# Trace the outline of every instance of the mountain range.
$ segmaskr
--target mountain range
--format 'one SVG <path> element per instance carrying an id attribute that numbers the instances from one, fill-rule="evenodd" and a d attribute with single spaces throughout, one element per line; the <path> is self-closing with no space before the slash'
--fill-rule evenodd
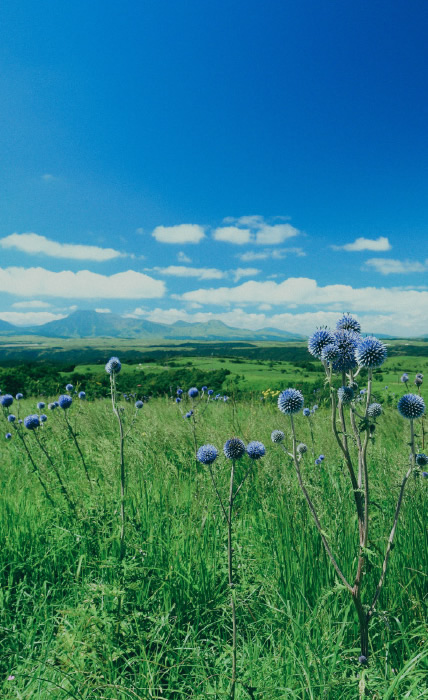
<path id="1" fill-rule="evenodd" d="M 110 313 L 101 313 L 94 311 L 79 310 L 62 319 L 49 322 L 43 325 L 29 327 L 15 326 L 0 319 L 0 335 L 33 335 L 56 338 L 95 338 L 99 337 L 118 338 L 135 338 L 151 340 L 167 339 L 172 340 L 214 340 L 293 341 L 300 341 L 305 340 L 305 336 L 273 328 L 265 328 L 258 330 L 251 330 L 231 327 L 218 320 L 212 320 L 205 322 L 193 322 L 177 321 L 172 324 L 158 323 L 136 318 L 129 318 Z"/>

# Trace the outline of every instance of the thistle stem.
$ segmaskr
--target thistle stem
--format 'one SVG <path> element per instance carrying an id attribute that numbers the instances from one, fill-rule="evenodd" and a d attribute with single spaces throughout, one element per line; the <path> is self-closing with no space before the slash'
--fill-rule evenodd
<path id="1" fill-rule="evenodd" d="M 228 580 L 231 593 L 232 623 L 232 674 L 230 694 L 230 700 L 234 700 L 235 696 L 236 680 L 236 659 L 237 653 L 236 651 L 237 641 L 236 613 L 234 583 L 233 580 L 233 559 L 232 536 L 232 517 L 234 498 L 233 490 L 234 486 L 234 482 L 235 462 L 232 460 L 229 495 L 228 510 Z"/>
<path id="2" fill-rule="evenodd" d="M 53 461 L 50 456 L 48 452 L 40 440 L 35 431 L 34 433 L 35 438 L 40 448 L 47 458 L 54 471 L 60 485 L 61 490 L 63 494 L 66 499 L 69 506 L 75 515 L 76 513 L 76 508 L 66 488 L 58 469 Z"/>

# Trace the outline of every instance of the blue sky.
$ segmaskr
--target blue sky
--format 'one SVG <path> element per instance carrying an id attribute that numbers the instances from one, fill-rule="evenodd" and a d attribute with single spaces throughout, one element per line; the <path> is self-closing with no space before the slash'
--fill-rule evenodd
<path id="1" fill-rule="evenodd" d="M 71 3 L 21 1 L 0 6 L 0 318 L 20 325 L 42 323 L 68 314 L 75 309 L 98 309 L 160 321 L 221 319 L 231 325 L 252 328 L 271 326 L 309 334 L 317 325 L 332 325 L 343 310 L 357 314 L 365 331 L 409 335 L 428 334 L 428 225 L 427 164 L 428 160 L 427 17 L 425 0 L 364 3 L 313 0 L 260 2 L 233 0 L 205 3 L 195 0 Z"/>

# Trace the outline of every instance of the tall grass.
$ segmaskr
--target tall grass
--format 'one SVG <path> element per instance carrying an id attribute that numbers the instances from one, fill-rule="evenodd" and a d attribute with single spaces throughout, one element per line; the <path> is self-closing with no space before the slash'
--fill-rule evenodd
<path id="1" fill-rule="evenodd" d="M 107 400 L 73 406 L 69 418 L 81 446 L 91 479 L 99 481 L 99 487 L 91 489 L 75 447 L 59 413 L 50 414 L 40 438 L 70 491 L 78 516 L 69 510 L 45 454 L 27 438 L 38 467 L 56 506 L 49 502 L 18 438 L 1 444 L 0 479 L 1 494 L 0 686 L 2 699 L 98 700 L 228 698 L 230 683 L 231 621 L 227 566 L 227 529 L 206 468 L 195 464 L 193 434 L 169 399 L 151 400 L 141 411 L 125 446 L 127 465 L 126 555 L 120 563 L 120 458 L 115 417 Z M 275 407 L 254 402 L 210 405 L 197 422 L 197 444 L 211 443 L 219 447 L 235 432 L 246 441 L 261 440 L 267 447 L 267 455 L 254 465 L 250 488 L 242 490 L 234 518 L 234 566 L 238 637 L 236 698 L 353 700 L 358 694 L 359 629 L 350 600 L 328 560 L 289 463 L 269 440 L 274 427 L 286 431 L 286 445 L 292 446 L 288 423 Z M 412 476 L 405 497 L 387 577 L 371 627 L 370 666 L 364 670 L 370 698 L 428 698 L 425 599 L 427 588 L 426 480 Z M 326 455 L 322 466 L 315 466 L 309 451 L 301 465 L 303 478 L 320 515 L 330 543 L 342 562 L 356 563 L 355 536 L 358 528 L 344 462 L 329 429 L 329 411 L 320 408 L 312 421 L 316 450 Z M 369 462 L 373 516 L 367 572 L 372 588 L 377 582 L 403 471 L 408 464 L 408 448 L 399 417 L 391 406 L 379 425 Z M 215 467 L 226 501 L 230 466 L 220 459 Z M 309 421 L 299 417 L 295 421 L 298 439 L 310 445 Z M 117 627 L 117 605 L 122 598 L 121 620 Z M 125 405 L 125 419 L 131 420 L 131 407 Z M 33 412 L 29 401 L 20 411 Z M 340 510 L 330 508 L 332 501 L 340 503 Z"/>

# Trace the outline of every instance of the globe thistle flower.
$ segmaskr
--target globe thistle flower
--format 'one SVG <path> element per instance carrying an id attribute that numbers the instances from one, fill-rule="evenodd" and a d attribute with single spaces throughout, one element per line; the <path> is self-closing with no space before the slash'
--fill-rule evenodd
<path id="1" fill-rule="evenodd" d="M 302 412 L 305 417 L 309 417 L 311 414 L 311 410 L 308 408 L 304 408 Z"/>
<path id="2" fill-rule="evenodd" d="M 355 381 L 351 381 L 353 382 L 349 382 L 348 386 L 355 392 L 358 390 L 358 383 Z"/>
<path id="3" fill-rule="evenodd" d="M 319 466 L 322 462 L 318 457 L 315 461 L 315 465 Z"/>
<path id="4" fill-rule="evenodd" d="M 409 378 L 408 374 L 404 372 L 400 379 L 401 382 L 403 383 L 407 383 Z"/>
<path id="5" fill-rule="evenodd" d="M 425 404 L 423 399 L 421 396 L 413 394 L 407 394 L 402 396 L 398 402 L 398 406 L 397 407 L 399 412 L 402 417 L 410 420 L 420 418 L 425 412 Z"/>
<path id="6" fill-rule="evenodd" d="M 52 402 L 48 404 L 48 409 L 51 410 L 55 410 L 57 406 L 56 405 L 54 402 Z"/>
<path id="7" fill-rule="evenodd" d="M 291 415 L 299 412 L 302 410 L 304 402 L 304 398 L 301 392 L 293 388 L 288 388 L 280 393 L 278 397 L 278 407 L 281 412 L 287 415 Z"/>
<path id="8" fill-rule="evenodd" d="M 422 385 L 423 381 L 423 375 L 422 373 L 418 373 L 415 378 L 414 383 L 417 387 L 420 387 Z"/>
<path id="9" fill-rule="evenodd" d="M 336 359 L 332 363 L 332 369 L 339 372 L 348 371 L 357 367 L 357 363 L 355 355 L 357 344 L 360 336 L 352 331 L 342 330 L 337 330 L 334 335 L 334 342 L 338 349 L 338 354 Z"/>
<path id="10" fill-rule="evenodd" d="M 176 394 L 177 392 L 178 397 L 179 396 L 183 393 L 183 390 L 180 388 L 178 388 Z"/>
<path id="11" fill-rule="evenodd" d="M 198 396 L 199 392 L 199 390 L 195 387 L 191 387 L 188 391 L 188 395 L 190 398 L 194 398 Z"/>
<path id="12" fill-rule="evenodd" d="M 246 450 L 249 457 L 253 460 L 257 460 L 265 455 L 266 451 L 264 444 L 258 441 L 251 441 L 247 446 Z"/>
<path id="13" fill-rule="evenodd" d="M 244 442 L 240 439 L 236 437 L 231 437 L 233 438 L 227 440 L 223 448 L 223 452 L 228 459 L 235 460 L 239 459 L 245 454 L 246 450 Z"/>
<path id="14" fill-rule="evenodd" d="M 218 455 L 218 451 L 216 447 L 210 444 L 207 444 L 200 447 L 197 452 L 197 457 L 198 461 L 205 465 L 209 465 L 214 462 Z"/>
<path id="15" fill-rule="evenodd" d="M 427 455 L 423 453 L 418 453 L 415 458 L 416 462 L 417 465 L 421 467 L 426 466 L 428 463 L 428 457 Z"/>
<path id="16" fill-rule="evenodd" d="M 304 443 L 299 443 L 296 449 L 298 454 L 302 455 L 307 452 L 308 448 L 306 444 Z"/>
<path id="17" fill-rule="evenodd" d="M 74 387 L 73 385 L 69 383 L 69 384 L 65 385 L 67 386 L 65 387 L 68 392 L 73 391 Z"/>
<path id="18" fill-rule="evenodd" d="M 319 460 L 322 462 L 325 458 L 326 457 L 322 454 L 320 455 L 319 456 Z"/>
<path id="19" fill-rule="evenodd" d="M 83 400 L 86 398 L 86 394 L 85 391 L 80 391 L 78 394 L 78 398 L 82 400 Z"/>
<path id="20" fill-rule="evenodd" d="M 202 386 L 202 387 L 201 391 L 203 392 L 207 391 L 208 386 L 207 388 L 207 386 Z"/>
<path id="21" fill-rule="evenodd" d="M 119 373 L 121 370 L 121 363 L 118 357 L 112 356 L 106 364 L 105 367 L 106 372 L 110 375 L 114 375 Z"/>
<path id="22" fill-rule="evenodd" d="M 7 408 L 8 407 L 12 405 L 13 401 L 13 396 L 9 394 L 5 394 L 1 396 L 0 397 L 0 403 L 2 406 Z"/>
<path id="23" fill-rule="evenodd" d="M 41 401 L 37 403 L 37 408 L 40 410 L 44 408 L 45 406 L 45 402 Z"/>
<path id="24" fill-rule="evenodd" d="M 138 399 L 135 403 L 135 408 L 140 409 L 142 408 L 144 404 L 143 405 L 143 401 L 139 400 Z"/>
<path id="25" fill-rule="evenodd" d="M 334 343 L 335 339 L 333 333 L 326 329 L 317 329 L 313 334 L 308 341 L 308 349 L 311 355 L 320 359 L 323 348 L 327 345 Z"/>
<path id="26" fill-rule="evenodd" d="M 23 394 L 18 392 L 15 397 L 17 401 L 21 400 L 23 398 Z"/>
<path id="27" fill-rule="evenodd" d="M 357 362 L 360 367 L 373 368 L 381 366 L 386 359 L 387 355 L 387 350 L 385 344 L 373 336 L 369 336 L 360 340 L 356 349 L 356 356 Z"/>
<path id="28" fill-rule="evenodd" d="M 318 410 L 319 406 L 316 404 L 314 404 L 312 408 L 312 409 L 314 412 Z"/>
<path id="29" fill-rule="evenodd" d="M 29 415 L 24 418 L 24 426 L 29 430 L 33 430 L 37 429 L 40 425 L 39 415 L 37 414 L 31 414 L 33 415 Z"/>
<path id="30" fill-rule="evenodd" d="M 17 417 L 13 414 L 9 414 L 7 417 L 8 422 L 13 423 L 15 422 L 16 418 Z"/>
<path id="31" fill-rule="evenodd" d="M 367 415 L 371 418 L 376 418 L 380 416 L 382 414 L 383 410 L 381 404 L 375 402 L 371 404 L 370 404 L 367 409 Z"/>
<path id="32" fill-rule="evenodd" d="M 41 414 L 39 418 L 40 418 L 40 422 L 42 422 L 42 423 L 47 421 L 47 415 L 43 414 Z"/>
<path id="33" fill-rule="evenodd" d="M 12 434 L 8 432 L 8 433 L 5 434 L 5 438 L 6 440 L 10 440 L 12 438 Z"/>
<path id="34" fill-rule="evenodd" d="M 182 401 L 181 397 L 176 397 L 175 401 L 176 403 L 180 403 Z"/>
<path id="35" fill-rule="evenodd" d="M 341 403 L 349 403 L 353 400 L 354 396 L 354 392 L 352 388 L 347 386 L 341 386 L 337 391 L 338 398 Z"/>
<path id="36" fill-rule="evenodd" d="M 364 655 L 360 655 L 358 659 L 358 660 L 361 665 L 366 665 L 368 660 L 367 661 L 367 657 Z"/>
<path id="37" fill-rule="evenodd" d="M 229 397 L 225 395 L 224 397 L 223 395 L 223 401 L 226 402 L 229 400 Z"/>
<path id="38" fill-rule="evenodd" d="M 336 325 L 336 330 L 343 330 L 352 331 L 356 333 L 361 333 L 361 326 L 357 319 L 353 318 L 349 313 L 345 313 L 338 321 Z"/>
<path id="39" fill-rule="evenodd" d="M 422 474 L 423 478 L 428 478 L 428 472 L 423 471 Z"/>
<path id="40" fill-rule="evenodd" d="M 329 343 L 328 345 L 324 346 L 321 352 L 321 360 L 326 363 L 331 363 L 338 359 L 339 355 L 339 349 L 335 343 Z"/>
<path id="41" fill-rule="evenodd" d="M 185 415 L 184 417 L 188 419 L 189 418 L 193 415 L 193 410 L 189 410 Z"/>
<path id="42" fill-rule="evenodd" d="M 207 393 L 208 393 L 208 396 L 213 396 L 211 395 L 215 392 L 211 389 L 209 389 Z"/>
<path id="43" fill-rule="evenodd" d="M 58 405 L 64 410 L 68 409 L 71 406 L 72 402 L 72 397 L 68 395 L 60 395 L 58 399 Z"/>
<path id="44" fill-rule="evenodd" d="M 271 441 L 274 443 L 280 443 L 284 441 L 285 437 L 285 435 L 283 431 L 279 430 L 274 430 L 271 434 Z"/>
<path id="45" fill-rule="evenodd" d="M 23 422 L 22 418 L 21 420 L 20 418 L 18 421 L 18 425 L 19 423 L 21 425 Z"/>

